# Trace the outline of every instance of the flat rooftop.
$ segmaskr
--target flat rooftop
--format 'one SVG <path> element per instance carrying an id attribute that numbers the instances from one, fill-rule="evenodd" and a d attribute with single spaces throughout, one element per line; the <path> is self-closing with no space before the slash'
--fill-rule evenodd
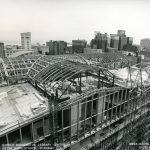
<path id="1" fill-rule="evenodd" d="M 40 93 L 33 87 L 29 84 L 27 83 L 23 83 L 25 84 L 17 84 L 19 85 L 1 87 L 0 90 L 0 132 L 6 128 L 7 128 L 12 125 L 17 123 L 18 124 L 28 120 L 37 116 L 48 110 L 48 102 L 46 98 L 40 95 Z"/>

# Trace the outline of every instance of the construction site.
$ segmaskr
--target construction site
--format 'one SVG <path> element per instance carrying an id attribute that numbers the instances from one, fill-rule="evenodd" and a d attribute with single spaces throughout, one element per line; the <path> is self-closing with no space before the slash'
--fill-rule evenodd
<path id="1" fill-rule="evenodd" d="M 148 150 L 150 147 L 150 99 L 150 64 L 143 62 L 131 62 L 124 54 L 118 53 L 84 54 L 74 54 L 58 55 L 54 56 L 23 54 L 15 58 L 1 58 L 0 61 L 0 150 L 11 149 L 17 150 L 22 149 L 31 149 L 29 148 L 44 150 L 44 149 L 65 150 L 139 150 L 137 149 Z"/>

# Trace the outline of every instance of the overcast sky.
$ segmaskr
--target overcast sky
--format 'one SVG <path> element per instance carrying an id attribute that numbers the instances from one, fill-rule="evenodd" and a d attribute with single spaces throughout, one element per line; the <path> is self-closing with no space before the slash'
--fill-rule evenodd
<path id="1" fill-rule="evenodd" d="M 139 44 L 141 38 L 150 38 L 150 0 L 0 0 L 0 41 L 7 42 L 7 44 L 14 42 L 20 43 L 20 33 L 23 32 L 28 32 L 28 31 L 32 33 L 32 42 L 45 42 L 51 40 L 64 40 L 70 42 L 74 39 L 85 39 L 89 42 L 94 36 L 94 31 L 98 31 L 109 34 L 116 33 L 118 29 L 126 30 L 126 35 L 134 37 L 134 43 Z"/>

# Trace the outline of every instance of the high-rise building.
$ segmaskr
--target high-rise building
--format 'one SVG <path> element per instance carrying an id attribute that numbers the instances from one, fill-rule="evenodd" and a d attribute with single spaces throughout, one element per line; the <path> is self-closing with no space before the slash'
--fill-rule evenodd
<path id="1" fill-rule="evenodd" d="M 111 34 L 110 37 L 111 38 L 110 45 L 111 48 L 116 48 L 118 51 L 119 45 L 119 36 L 116 34 Z"/>
<path id="2" fill-rule="evenodd" d="M 126 36 L 125 31 L 126 30 L 118 30 L 117 34 L 118 32 L 118 36 Z"/>
<path id="3" fill-rule="evenodd" d="M 123 50 L 124 46 L 127 45 L 128 38 L 126 37 L 125 30 L 118 30 L 117 34 L 119 37 L 119 45 L 118 50 Z"/>
<path id="4" fill-rule="evenodd" d="M 111 41 L 110 44 L 110 48 L 115 48 L 119 50 L 123 50 L 126 45 L 128 44 L 132 45 L 133 41 L 133 37 L 126 37 L 125 30 L 118 30 L 117 34 L 110 34 Z"/>
<path id="5" fill-rule="evenodd" d="M 51 55 L 55 55 L 55 53 L 53 49 L 53 41 L 51 40 L 48 42 L 46 42 L 46 46 L 50 47 L 49 48 L 49 54 Z"/>
<path id="6" fill-rule="evenodd" d="M 63 41 L 54 41 L 50 40 L 52 41 L 46 42 L 46 46 L 50 47 L 49 48 L 49 54 L 52 55 L 56 55 L 65 54 L 67 49 L 67 42 Z"/>
<path id="7" fill-rule="evenodd" d="M 123 50 L 124 46 L 128 45 L 127 44 L 127 37 L 121 36 L 119 38 L 119 49 L 117 50 Z"/>
<path id="8" fill-rule="evenodd" d="M 75 53 L 83 53 L 84 52 L 84 48 L 86 48 L 87 42 L 88 41 L 82 40 L 72 40 L 72 52 Z"/>
<path id="9" fill-rule="evenodd" d="M 133 37 L 127 37 L 127 44 L 131 44 L 132 46 L 133 42 Z"/>
<path id="10" fill-rule="evenodd" d="M 22 49 L 30 50 L 31 48 L 31 33 L 29 32 L 25 32 L 27 33 L 21 33 L 21 43 Z"/>
<path id="11" fill-rule="evenodd" d="M 5 57 L 4 44 L 5 43 L 0 43 L 0 57 Z"/>
<path id="12" fill-rule="evenodd" d="M 94 39 L 91 40 L 91 48 L 98 49 L 103 49 L 105 51 L 107 47 L 107 42 L 108 38 L 107 33 L 103 34 L 100 33 L 100 32 L 96 32 L 98 33 L 95 33 L 95 35 Z"/>
<path id="13" fill-rule="evenodd" d="M 144 38 L 146 39 L 142 39 L 140 43 L 141 49 L 144 50 L 142 49 L 150 50 L 150 39 Z"/>

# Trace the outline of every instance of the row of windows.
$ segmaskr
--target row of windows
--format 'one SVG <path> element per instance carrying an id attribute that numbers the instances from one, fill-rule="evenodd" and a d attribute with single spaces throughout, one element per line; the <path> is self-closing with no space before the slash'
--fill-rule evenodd
<path id="1" fill-rule="evenodd" d="M 129 97 L 129 95 L 128 90 L 121 90 L 117 92 L 112 94 L 110 93 L 105 93 L 103 97 L 101 93 L 97 93 L 87 97 L 87 98 L 82 99 L 82 101 L 78 102 L 73 105 L 69 106 L 69 108 L 64 109 L 57 112 L 58 113 L 55 114 L 59 116 L 55 118 L 60 118 L 54 123 L 56 124 L 55 129 L 57 137 L 58 137 L 57 142 L 69 142 L 70 144 L 79 139 L 86 136 L 91 135 L 92 132 L 97 130 L 100 126 L 103 131 L 100 136 L 104 136 L 102 135 L 108 133 L 113 133 L 114 130 L 120 130 L 119 126 L 123 124 L 123 125 L 127 125 L 130 121 L 145 112 L 146 112 L 146 108 L 144 104 L 146 104 L 150 99 L 150 95 L 148 92 L 145 96 L 141 97 L 134 97 L 134 99 Z M 50 134 L 51 132 L 49 124 L 49 118 L 42 118 L 44 119 L 33 123 L 33 126 L 31 125 L 28 126 L 28 131 L 31 131 L 29 136 L 28 134 L 24 132 L 24 126 L 21 130 L 22 134 L 22 139 L 24 139 L 23 135 L 24 136 L 28 137 L 31 141 Z M 13 136 L 14 134 L 18 135 L 16 139 L 11 138 L 11 134 L 7 135 L 10 143 L 14 143 L 15 142 L 10 139 L 16 140 L 20 137 L 20 133 L 18 129 L 17 133 L 12 133 Z M 135 113 L 130 113 L 133 111 Z M 105 125 L 106 128 L 104 128 Z"/>

